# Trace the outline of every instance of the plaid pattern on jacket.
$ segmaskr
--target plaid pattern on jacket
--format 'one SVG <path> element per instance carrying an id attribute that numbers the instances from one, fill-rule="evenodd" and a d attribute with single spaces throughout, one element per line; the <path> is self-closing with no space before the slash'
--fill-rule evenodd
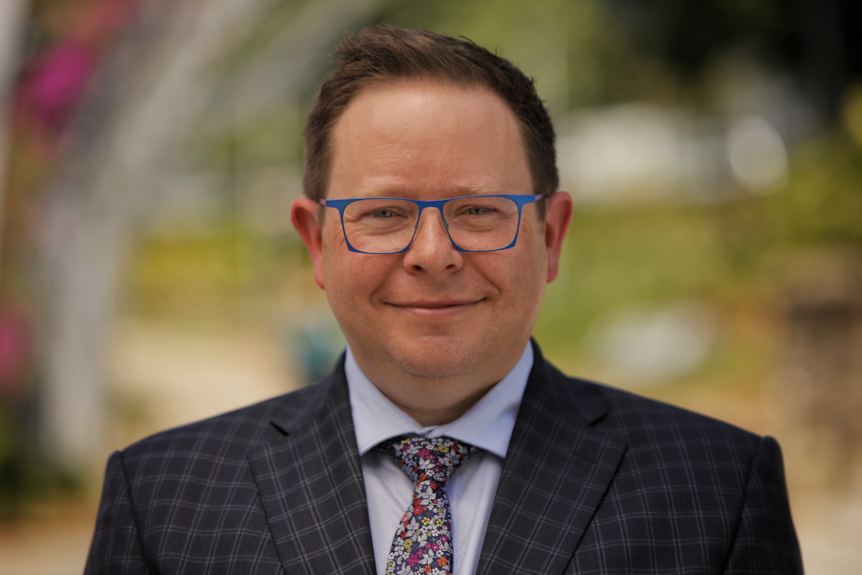
<path id="1" fill-rule="evenodd" d="M 566 377 L 544 360 L 534 342 L 535 358 L 500 480 L 478 566 L 478 575 L 635 574 L 659 573 L 802 574 L 800 551 L 790 514 L 779 447 L 771 437 L 762 438 L 715 420 L 602 385 Z M 110 456 L 96 528 L 86 568 L 86 574 L 318 574 L 373 575 L 375 570 L 367 507 L 342 358 L 331 375 L 316 385 L 230 413 L 152 436 Z"/>

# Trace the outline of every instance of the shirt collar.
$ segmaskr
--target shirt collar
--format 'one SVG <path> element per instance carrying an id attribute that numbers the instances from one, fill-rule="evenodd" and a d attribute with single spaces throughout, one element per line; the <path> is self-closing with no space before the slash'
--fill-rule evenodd
<path id="1" fill-rule="evenodd" d="M 443 425 L 424 428 L 411 417 L 402 411 L 377 389 L 361 370 L 348 346 L 346 354 L 345 371 L 349 390 L 351 407 L 359 454 L 363 455 L 386 439 L 411 434 L 433 437 L 445 436 L 460 440 L 504 458 L 506 454 L 520 404 L 534 358 L 532 347 L 529 342 L 515 367 L 468 411 L 455 421 Z"/>

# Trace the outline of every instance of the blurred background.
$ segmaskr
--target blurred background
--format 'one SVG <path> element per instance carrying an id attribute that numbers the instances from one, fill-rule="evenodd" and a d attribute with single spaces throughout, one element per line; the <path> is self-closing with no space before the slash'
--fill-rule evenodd
<path id="1" fill-rule="evenodd" d="M 345 343 L 312 276 L 307 256 L 289 221 L 289 203 L 301 193 L 302 126 L 337 40 L 347 32 L 381 22 L 467 37 L 520 65 L 536 82 L 557 124 L 562 184 L 577 200 L 560 276 L 549 288 L 535 334 L 547 356 L 567 373 L 595 379 L 721 418 L 758 433 L 776 436 L 784 449 L 791 500 L 809 575 L 862 573 L 862 4 L 852 0 L 329 0 L 3 0 L 0 4 L 0 575 L 80 573 L 93 529 L 104 463 L 110 452 L 152 433 L 295 389 L 326 374 Z"/>

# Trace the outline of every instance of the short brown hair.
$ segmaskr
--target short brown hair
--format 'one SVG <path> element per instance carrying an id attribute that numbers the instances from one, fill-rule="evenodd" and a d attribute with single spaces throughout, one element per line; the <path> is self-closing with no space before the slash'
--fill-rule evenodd
<path id="1" fill-rule="evenodd" d="M 331 157 L 331 133 L 335 124 L 354 97 L 364 88 L 401 79 L 433 80 L 466 86 L 487 88 L 503 99 L 519 121 L 534 192 L 551 194 L 556 191 L 559 184 L 554 145 L 555 133 L 547 110 L 537 92 L 533 81 L 510 62 L 467 40 L 461 40 L 427 31 L 384 26 L 368 27 L 357 33 L 344 38 L 334 54 L 336 68 L 323 83 L 310 113 L 304 130 L 305 152 L 305 169 L 303 177 L 303 189 L 306 196 L 315 200 L 325 196 L 328 185 Z M 538 205 L 540 217 L 544 217 L 545 201 Z"/>

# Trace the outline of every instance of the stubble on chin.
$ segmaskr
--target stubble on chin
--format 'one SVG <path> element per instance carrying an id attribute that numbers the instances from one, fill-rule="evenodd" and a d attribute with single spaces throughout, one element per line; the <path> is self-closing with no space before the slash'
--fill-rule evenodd
<path id="1" fill-rule="evenodd" d="M 487 358 L 488 354 L 487 346 L 463 341 L 459 338 L 440 336 L 415 337 L 407 341 L 394 342 L 387 351 L 391 362 L 402 371 L 416 378 L 432 380 L 450 380 L 470 377 L 480 368 Z"/>

